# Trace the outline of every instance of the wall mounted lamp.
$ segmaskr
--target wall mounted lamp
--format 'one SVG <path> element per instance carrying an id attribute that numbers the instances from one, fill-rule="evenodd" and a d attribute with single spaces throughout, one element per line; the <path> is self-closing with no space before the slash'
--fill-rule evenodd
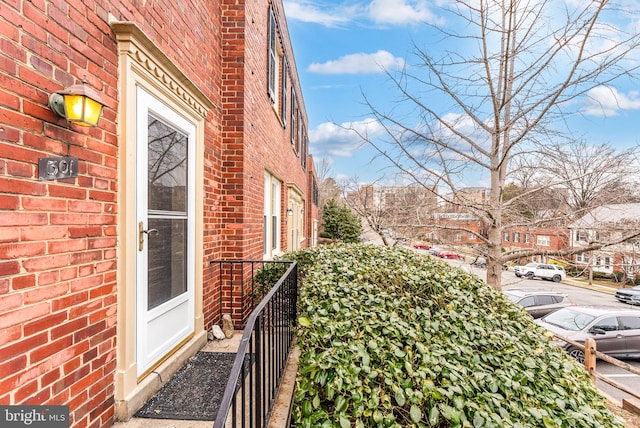
<path id="1" fill-rule="evenodd" d="M 291 208 L 287 208 L 287 211 L 286 209 L 287 216 L 293 216 L 293 209 Z"/>
<path id="2" fill-rule="evenodd" d="M 98 122 L 105 103 L 96 91 L 86 85 L 86 81 L 83 80 L 82 84 L 76 84 L 57 92 L 50 94 L 49 99 L 49 106 L 51 110 L 59 116 L 66 118 L 70 122 L 85 126 L 96 126 Z"/>

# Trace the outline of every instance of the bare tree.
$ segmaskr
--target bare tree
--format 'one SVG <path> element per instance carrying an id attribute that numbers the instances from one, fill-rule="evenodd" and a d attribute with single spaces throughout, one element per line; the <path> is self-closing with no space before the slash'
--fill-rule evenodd
<path id="1" fill-rule="evenodd" d="M 365 94 L 365 101 L 376 119 L 386 129 L 386 138 L 373 140 L 363 133 L 359 135 L 401 171 L 428 189 L 438 188 L 440 197 L 479 217 L 486 226 L 484 233 L 477 236 L 485 245 L 488 264 L 487 282 L 498 289 L 501 284 L 501 266 L 506 260 L 517 258 L 518 254 L 505 255 L 501 251 L 502 230 L 509 225 L 506 219 L 519 219 L 512 213 L 526 194 L 506 202 L 503 192 L 513 160 L 531 155 L 570 134 L 563 127 L 565 117 L 591 89 L 607 86 L 622 76 L 633 76 L 639 65 L 629 60 L 631 53 L 636 52 L 640 42 L 640 34 L 609 23 L 607 14 L 614 6 L 607 0 L 575 2 L 500 0 L 451 1 L 443 12 L 451 26 L 434 27 L 453 48 L 443 53 L 435 53 L 431 46 L 444 40 L 430 39 L 426 47 L 413 43 L 418 63 L 397 74 L 387 73 L 400 98 L 389 108 L 375 106 Z M 490 190 L 489 203 L 481 204 L 464 200 L 457 190 L 469 175 L 487 179 Z M 454 33 L 453 27 L 463 30 Z"/>
<path id="2" fill-rule="evenodd" d="M 320 212 L 320 217 L 322 217 L 322 211 L 327 202 L 332 199 L 339 200 L 341 195 L 341 190 L 335 180 L 331 176 L 331 163 L 329 158 L 322 158 L 315 164 L 316 168 L 316 173 L 319 182 L 318 191 L 318 204 Z"/>
<path id="3" fill-rule="evenodd" d="M 374 184 L 362 186 L 357 177 L 353 177 L 341 184 L 342 194 L 342 199 L 347 206 L 362 219 L 370 230 L 380 237 L 385 247 L 393 244 L 391 237 L 388 233 L 384 233 L 386 229 L 385 225 L 388 221 L 388 214 L 380 202 L 380 200 L 374 193 Z"/>
<path id="4" fill-rule="evenodd" d="M 431 213 L 435 206 L 435 202 L 431 192 L 426 192 L 422 187 L 414 186 L 378 186 L 374 183 L 363 185 L 354 177 L 342 183 L 343 199 L 346 205 L 362 219 L 371 231 L 377 234 L 385 245 L 389 246 L 403 243 L 407 240 L 416 238 L 416 225 L 422 224 L 431 217 Z"/>
<path id="5" fill-rule="evenodd" d="M 517 158 L 516 175 L 520 177 L 528 177 L 522 187 L 529 189 L 554 189 L 556 197 L 576 217 L 582 216 L 595 207 L 610 204 L 635 202 L 639 195 L 631 189 L 639 187 L 637 170 L 640 165 L 637 146 L 622 150 L 617 150 L 605 144 L 595 146 L 587 144 L 584 140 L 562 143 L 553 143 L 547 146 L 544 151 L 528 158 L 526 163 Z"/>

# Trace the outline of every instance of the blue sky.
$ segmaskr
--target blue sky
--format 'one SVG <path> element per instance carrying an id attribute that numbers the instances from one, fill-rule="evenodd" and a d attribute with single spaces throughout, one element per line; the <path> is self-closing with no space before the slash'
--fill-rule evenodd
<path id="1" fill-rule="evenodd" d="M 345 130 L 343 126 L 365 127 L 375 133 L 377 129 L 364 102 L 363 93 L 379 106 L 392 106 L 398 95 L 389 85 L 384 70 L 394 71 L 414 62 L 412 40 L 435 51 L 447 45 L 433 31 L 429 31 L 425 22 L 446 27 L 449 23 L 435 5 L 445 3 L 449 0 L 283 0 L 309 122 L 310 151 L 316 163 L 325 157 L 331 162 L 331 175 L 338 180 L 356 177 L 362 182 L 372 182 L 382 179 L 382 183 L 391 184 L 392 171 L 384 168 L 386 163 L 377 157 L 373 148 L 362 144 L 360 139 L 352 132 Z M 596 88 L 580 101 L 579 115 L 571 116 L 570 127 L 595 144 L 610 143 L 619 147 L 629 147 L 638 143 L 637 131 L 640 120 L 640 88 L 637 81 L 621 80 L 606 88 Z M 638 27 L 638 22 L 627 22 L 623 25 Z M 467 185 L 484 185 L 475 181 Z"/>

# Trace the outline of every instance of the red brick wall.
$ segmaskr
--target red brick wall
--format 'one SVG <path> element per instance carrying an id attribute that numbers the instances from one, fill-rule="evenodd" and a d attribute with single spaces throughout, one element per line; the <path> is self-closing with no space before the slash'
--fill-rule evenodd
<path id="1" fill-rule="evenodd" d="M 118 136 L 116 119 L 119 100 L 116 41 L 107 21 L 109 12 L 119 20 L 136 22 L 143 30 L 210 99 L 219 104 L 220 74 L 220 11 L 216 2 L 197 0 L 177 2 L 167 0 L 142 3 L 138 1 L 46 1 L 8 0 L 0 9 L 0 404 L 70 404 L 73 426 L 109 426 L 113 423 L 114 375 L 116 365 L 117 253 Z M 97 128 L 85 128 L 69 124 L 51 112 L 47 105 L 48 94 L 80 81 L 84 76 L 108 103 Z M 205 219 L 210 222 L 219 197 L 219 111 L 212 111 L 204 134 L 207 141 L 205 183 L 207 193 Z M 78 156 L 78 178 L 38 182 L 38 157 Z M 206 228 L 206 257 L 212 257 L 216 252 L 213 236 L 217 231 Z M 187 17 L 182 14 L 185 10 L 199 12 Z"/>
<path id="2" fill-rule="evenodd" d="M 267 90 L 267 39 L 269 0 L 244 1 L 222 0 L 223 20 L 222 34 L 223 44 L 222 97 L 221 106 L 223 110 L 220 161 L 222 170 L 219 212 L 221 217 L 220 222 L 213 227 L 222 238 L 219 255 L 221 259 L 261 260 L 263 253 L 264 171 L 268 172 L 282 181 L 281 208 L 281 248 L 286 251 L 286 214 L 288 185 L 293 184 L 306 193 L 307 174 L 291 144 L 288 116 L 285 126 L 271 104 Z M 290 113 L 291 84 L 296 86 L 297 102 L 303 115 L 301 121 L 306 124 L 307 119 L 282 5 L 280 1 L 274 1 L 273 6 L 276 13 L 278 29 L 288 63 L 290 76 L 287 90 L 287 117 Z M 205 328 L 218 321 L 218 286 L 213 276 L 208 284 L 213 293 L 205 299 Z"/>
<path id="3" fill-rule="evenodd" d="M 502 246 L 510 250 L 521 249 L 532 249 L 530 248 L 543 249 L 549 251 L 556 251 L 566 249 L 569 245 L 569 230 L 565 228 L 553 227 L 547 228 L 516 228 L 507 230 L 505 229 L 503 233 L 503 237 Z M 550 246 L 541 247 L 537 243 L 537 236 L 549 236 Z M 514 242 L 514 233 L 520 233 L 520 242 Z M 509 233 L 509 241 L 504 241 L 504 234 Z M 525 240 L 525 235 L 529 235 L 530 242 L 526 243 Z"/>
<path id="4" fill-rule="evenodd" d="M 75 426 L 98 426 L 109 423 L 113 414 L 113 376 L 115 368 L 116 286 L 117 145 L 115 115 L 117 82 L 115 42 L 109 35 L 109 27 L 79 2 L 73 4 L 23 1 L 12 1 L 3 5 L 1 14 L 0 99 L 0 278 L 0 404 L 69 404 Z M 86 75 L 87 83 L 102 93 L 108 105 L 98 128 L 70 127 L 47 108 L 47 100 L 50 93 L 76 83 Z M 38 157 L 78 156 L 78 178 L 52 181 L 38 181 Z"/>

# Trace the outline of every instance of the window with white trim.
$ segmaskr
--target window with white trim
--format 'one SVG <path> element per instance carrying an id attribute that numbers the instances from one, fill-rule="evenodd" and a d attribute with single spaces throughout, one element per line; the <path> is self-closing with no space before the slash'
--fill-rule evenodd
<path id="1" fill-rule="evenodd" d="M 279 112 L 282 107 L 280 99 L 284 98 L 282 92 L 284 89 L 280 86 L 284 83 L 286 87 L 286 64 L 280 64 L 284 56 L 283 51 L 278 34 L 276 18 L 273 8 L 269 6 L 268 32 L 268 65 L 267 69 L 268 95 L 273 106 Z M 280 77 L 281 65 L 283 68 L 283 74 L 281 79 Z"/>
<path id="2" fill-rule="evenodd" d="M 589 257 L 587 253 L 578 253 L 580 254 L 576 254 L 576 260 L 577 262 L 588 263 L 589 261 Z"/>
<path id="3" fill-rule="evenodd" d="M 263 241 L 263 254 L 265 259 L 270 259 L 280 252 L 280 244 L 281 204 L 281 182 L 266 171 L 264 177 L 264 200 Z"/>
<path id="4" fill-rule="evenodd" d="M 287 91 L 288 69 L 288 64 L 285 57 L 283 55 L 282 64 L 282 69 L 281 102 L 281 111 L 280 113 L 283 124 L 286 128 L 287 104 Z"/>
<path id="5" fill-rule="evenodd" d="M 537 245 L 540 246 L 550 246 L 550 236 L 544 235 L 538 235 L 537 238 Z"/>
<path id="6" fill-rule="evenodd" d="M 297 117 L 296 110 L 297 112 L 297 107 L 296 92 L 292 85 L 291 94 L 291 109 L 290 116 L 291 114 L 290 127 L 290 138 L 292 146 L 295 147 L 295 141 L 297 134 Z"/>

